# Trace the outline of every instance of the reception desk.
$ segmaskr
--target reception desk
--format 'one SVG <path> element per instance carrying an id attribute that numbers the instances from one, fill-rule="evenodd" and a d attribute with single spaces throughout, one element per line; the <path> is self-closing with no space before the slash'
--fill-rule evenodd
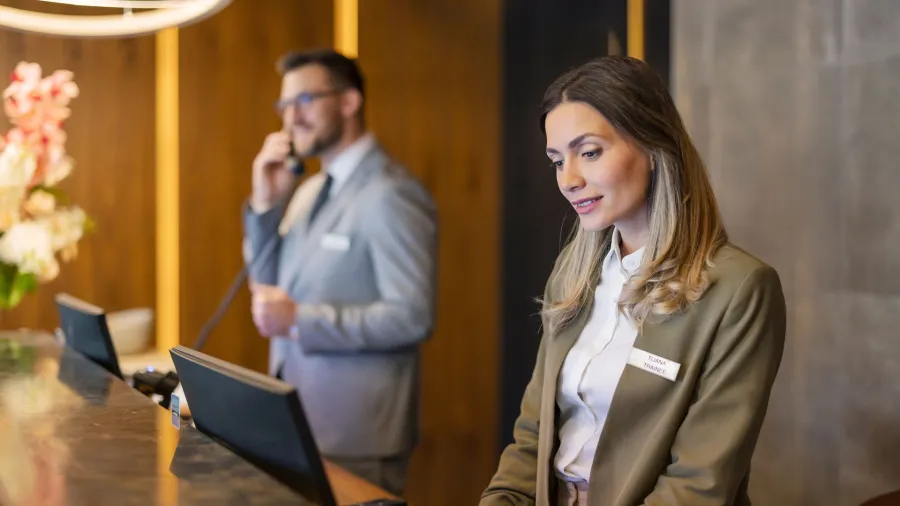
<path id="1" fill-rule="evenodd" d="M 307 504 L 295 492 L 186 423 L 176 429 L 170 413 L 78 353 L 60 345 L 51 334 L 23 332 L 0 332 L 0 505 L 116 505 L 273 504 Z M 370 483 L 328 462 L 324 463 L 339 504 L 349 504 L 391 496 Z"/>

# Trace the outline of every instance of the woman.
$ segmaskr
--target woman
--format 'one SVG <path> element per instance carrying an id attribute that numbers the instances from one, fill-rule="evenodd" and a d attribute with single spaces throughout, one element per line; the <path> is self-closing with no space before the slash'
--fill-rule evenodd
<path id="1" fill-rule="evenodd" d="M 481 500 L 481 506 L 514 504 L 618 506 L 647 505 L 746 505 L 750 463 L 783 350 L 786 323 L 784 298 L 778 275 L 772 268 L 729 243 L 705 168 L 663 83 L 645 63 L 631 58 L 607 56 L 561 76 L 547 89 L 541 123 L 560 191 L 580 216 L 575 235 L 558 258 L 544 294 L 542 313 L 544 332 L 532 378 L 526 390 L 514 431 L 515 441 L 502 454 L 498 470 Z"/>

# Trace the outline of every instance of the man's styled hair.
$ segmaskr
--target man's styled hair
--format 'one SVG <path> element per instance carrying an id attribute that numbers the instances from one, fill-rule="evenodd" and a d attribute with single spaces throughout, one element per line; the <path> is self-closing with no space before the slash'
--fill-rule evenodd
<path id="1" fill-rule="evenodd" d="M 317 64 L 326 68 L 332 80 L 332 84 L 339 88 L 354 88 L 364 97 L 364 79 L 356 61 L 332 49 L 316 49 L 302 52 L 290 52 L 279 58 L 278 69 L 282 76 L 291 71 L 309 64 Z"/>

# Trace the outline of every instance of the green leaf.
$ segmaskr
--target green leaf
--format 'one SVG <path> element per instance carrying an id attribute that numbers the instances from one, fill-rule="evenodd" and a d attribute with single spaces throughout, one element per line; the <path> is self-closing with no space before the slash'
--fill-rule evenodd
<path id="1" fill-rule="evenodd" d="M 30 273 L 26 274 L 17 271 L 12 283 L 12 287 L 8 299 L 8 303 L 10 307 L 14 307 L 18 305 L 24 297 L 26 295 L 36 289 L 38 285 L 36 276 Z"/>
<path id="2" fill-rule="evenodd" d="M 37 277 L 33 274 L 20 273 L 15 266 L 4 263 L 0 263 L 0 308 L 7 309 L 11 309 L 16 307 L 26 295 L 34 291 L 38 287 Z"/>
<path id="3" fill-rule="evenodd" d="M 10 297 L 17 270 L 15 266 L 4 263 L 0 263 L 0 308 L 9 309 L 14 306 L 10 306 Z"/>

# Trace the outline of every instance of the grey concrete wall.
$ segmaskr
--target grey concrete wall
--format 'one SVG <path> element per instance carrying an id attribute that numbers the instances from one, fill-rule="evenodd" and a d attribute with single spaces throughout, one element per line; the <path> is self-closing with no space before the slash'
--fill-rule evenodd
<path id="1" fill-rule="evenodd" d="M 869 497 L 900 488 L 900 0 L 673 0 L 673 90 L 688 126 L 708 164 L 733 241 L 774 265 L 780 271 L 788 299 L 790 320 L 787 349 L 753 465 L 751 496 L 760 505 L 857 505 Z"/>

